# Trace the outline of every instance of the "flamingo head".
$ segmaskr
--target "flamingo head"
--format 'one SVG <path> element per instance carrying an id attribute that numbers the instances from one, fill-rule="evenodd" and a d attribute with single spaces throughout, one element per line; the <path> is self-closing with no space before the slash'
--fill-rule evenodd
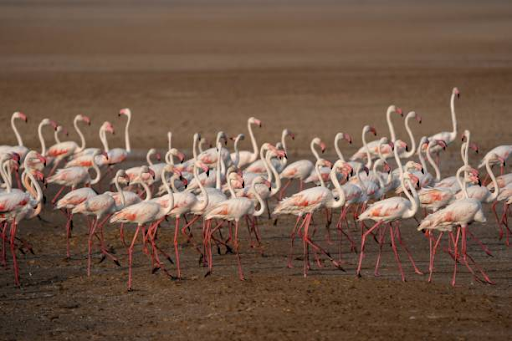
<path id="1" fill-rule="evenodd" d="M 387 144 L 390 146 L 392 152 L 393 151 L 394 151 L 395 144 L 391 141 L 390 140 Z"/>
<path id="2" fill-rule="evenodd" d="M 206 174 L 206 176 L 209 176 L 209 167 L 204 164 L 204 163 L 200 161 L 196 161 L 195 166 L 202 169 Z"/>
<path id="3" fill-rule="evenodd" d="M 320 141 L 320 144 L 321 152 L 324 153 L 326 149 L 326 144 L 324 142 Z"/>
<path id="4" fill-rule="evenodd" d="M 262 123 L 261 120 L 258 119 L 254 117 L 250 117 L 249 119 L 249 123 L 251 124 L 255 124 L 259 126 L 260 128 L 262 127 Z"/>
<path id="5" fill-rule="evenodd" d="M 44 181 L 44 175 L 41 171 L 37 170 L 33 170 L 32 172 L 34 176 L 36 179 L 36 180 L 40 181 Z"/>
<path id="6" fill-rule="evenodd" d="M 272 190 L 271 183 L 271 182 L 264 178 L 260 176 L 258 176 L 253 180 L 253 184 L 263 184 L 267 186 L 268 186 L 270 192 L 271 188 Z"/>
<path id="7" fill-rule="evenodd" d="M 353 170 L 352 166 L 348 163 L 341 160 L 337 160 L 333 167 L 334 168 L 335 168 L 337 172 L 341 174 L 347 179 L 353 174 Z"/>
<path id="8" fill-rule="evenodd" d="M 224 144 L 227 145 L 228 141 L 228 137 L 227 136 L 223 131 L 219 131 L 217 135 L 217 141 L 224 140 Z"/>
<path id="9" fill-rule="evenodd" d="M 458 97 L 456 98 L 460 98 L 460 92 L 458 88 L 456 87 L 454 87 L 452 92 L 453 94 L 454 95 Z"/>
<path id="10" fill-rule="evenodd" d="M 161 161 L 161 154 L 157 152 L 155 155 L 155 158 L 159 161 Z"/>
<path id="11" fill-rule="evenodd" d="M 332 166 L 333 166 L 331 162 L 325 159 L 321 159 L 323 158 L 319 159 L 316 163 L 319 167 L 325 167 L 332 168 Z"/>
<path id="12" fill-rule="evenodd" d="M 350 144 L 352 144 L 353 141 L 351 136 L 348 134 L 344 133 L 343 136 L 344 139 Z"/>
<path id="13" fill-rule="evenodd" d="M 288 129 L 284 129 L 284 136 L 291 136 L 289 137 L 293 140 L 295 140 L 295 134 L 293 133 Z"/>
<path id="14" fill-rule="evenodd" d="M 376 129 L 372 126 L 367 126 L 368 128 L 367 127 L 367 132 L 370 132 L 374 134 L 374 136 L 377 136 L 377 132 Z"/>
<path id="15" fill-rule="evenodd" d="M 443 150 L 446 150 L 447 146 L 446 142 L 443 140 L 437 140 L 434 142 L 438 143 L 436 144 L 443 148 Z"/>
<path id="16" fill-rule="evenodd" d="M 102 126 L 103 130 L 112 134 L 112 135 L 116 135 L 115 134 L 114 126 L 109 121 L 105 121 Z"/>
<path id="17" fill-rule="evenodd" d="M 63 133 L 65 136 L 69 136 L 69 134 L 66 128 L 61 125 L 58 125 L 57 130 L 55 130 L 59 133 Z"/>
<path id="18" fill-rule="evenodd" d="M 388 173 L 388 175 L 391 171 L 391 168 L 387 162 L 384 162 L 383 167 L 384 172 Z"/>
<path id="19" fill-rule="evenodd" d="M 15 112 L 14 115 L 14 117 L 22 120 L 26 122 L 27 123 L 28 123 L 28 119 L 26 115 L 24 113 L 20 112 Z"/>
<path id="20" fill-rule="evenodd" d="M 421 124 L 422 122 L 422 117 L 420 115 L 416 114 L 415 113 L 415 117 L 418 123 Z"/>
<path id="21" fill-rule="evenodd" d="M 55 121 L 51 120 L 48 120 L 48 122 L 44 124 L 49 125 L 51 125 L 55 131 L 57 130 L 58 126 L 58 125 Z M 46 118 L 45 120 L 47 120 Z"/>
<path id="22" fill-rule="evenodd" d="M 91 124 L 91 119 L 87 116 L 83 115 L 79 115 L 81 121 L 83 121 L 88 125 L 90 126 Z"/>
<path id="23" fill-rule="evenodd" d="M 369 175 L 369 171 L 368 167 L 364 165 L 362 168 L 362 170 L 366 173 L 367 177 Z"/>
<path id="24" fill-rule="evenodd" d="M 177 148 L 172 148 L 171 150 L 171 154 L 176 157 L 177 157 L 181 164 L 184 161 L 185 157 L 185 155 L 181 152 L 176 149 Z"/>
<path id="25" fill-rule="evenodd" d="M 125 109 L 121 109 L 118 114 L 119 117 L 123 115 L 130 116 L 131 114 L 131 110 L 128 108 L 123 108 Z"/>
<path id="26" fill-rule="evenodd" d="M 469 147 L 470 148 L 474 150 L 476 154 L 477 153 L 478 155 L 479 151 L 479 148 L 477 144 L 472 142 L 470 142 Z"/>
<path id="27" fill-rule="evenodd" d="M 400 115 L 402 117 L 404 116 L 402 108 L 396 106 L 392 106 L 392 109 L 394 109 L 393 111 Z"/>
<path id="28" fill-rule="evenodd" d="M 419 188 L 419 178 L 413 174 L 409 172 L 405 172 L 404 174 L 404 178 L 407 179 L 409 179 L 415 187 L 415 188 Z"/>
<path id="29" fill-rule="evenodd" d="M 243 178 L 240 174 L 235 171 L 231 171 L 228 176 L 228 180 L 229 180 L 233 188 L 240 189 L 244 187 L 244 182 Z"/>

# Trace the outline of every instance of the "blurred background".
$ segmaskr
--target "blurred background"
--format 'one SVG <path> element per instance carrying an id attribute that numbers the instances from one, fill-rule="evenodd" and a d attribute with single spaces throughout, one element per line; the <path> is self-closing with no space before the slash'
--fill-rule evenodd
<path id="1" fill-rule="evenodd" d="M 263 128 L 256 131 L 257 139 L 276 142 L 285 126 L 297 134 L 297 140 L 288 147 L 296 154 L 308 151 L 309 139 L 318 135 L 331 146 L 335 134 L 340 131 L 352 134 L 357 146 L 363 124 L 374 124 L 380 136 L 388 135 L 384 114 L 388 105 L 395 104 L 407 111 L 414 110 L 424 117 L 422 126 L 412 127 L 418 136 L 451 129 L 449 102 L 452 87 L 458 86 L 462 95 L 456 106 L 460 127 L 472 129 L 475 141 L 487 149 L 510 137 L 510 109 L 512 102 L 512 1 L 432 1 L 426 2 L 384 1 L 109 1 L 0 1 L 0 108 L 4 119 L 17 109 L 29 115 L 30 123 L 20 128 L 29 146 L 37 147 L 36 126 L 43 117 L 50 117 L 67 127 L 72 139 L 77 139 L 70 122 L 77 113 L 89 115 L 93 121 L 92 127 L 85 130 L 89 142 L 98 147 L 97 130 L 104 120 L 110 120 L 117 130 L 110 147 L 123 145 L 124 120 L 116 118 L 119 108 L 130 107 L 133 113 L 132 146 L 138 149 L 166 146 L 166 131 L 173 131 L 175 147 L 190 150 L 193 132 L 200 131 L 212 141 L 220 129 L 231 135 L 246 131 L 246 119 L 252 115 L 263 120 Z M 9 124 L 0 128 L 0 144 L 15 142 Z M 403 123 L 396 120 L 397 131 L 405 140 Z"/>

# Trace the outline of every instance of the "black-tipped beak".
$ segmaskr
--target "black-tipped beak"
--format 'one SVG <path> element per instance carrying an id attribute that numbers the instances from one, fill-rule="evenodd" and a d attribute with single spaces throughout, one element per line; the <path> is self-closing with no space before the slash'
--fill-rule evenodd
<path id="1" fill-rule="evenodd" d="M 409 148 L 406 144 L 405 150 L 408 152 L 409 150 Z"/>
<path id="2" fill-rule="evenodd" d="M 421 173 L 424 174 L 425 174 L 424 168 L 422 166 Z"/>
<path id="3" fill-rule="evenodd" d="M 482 184 L 481 181 L 482 180 L 478 179 L 478 184 L 481 188 Z"/>
<path id="4" fill-rule="evenodd" d="M 284 157 L 286 159 L 288 159 L 287 154 L 285 152 Z"/>
<path id="5" fill-rule="evenodd" d="M 206 172 L 206 176 L 209 177 L 209 168 Z"/>
<path id="6" fill-rule="evenodd" d="M 245 187 L 245 182 L 243 180 L 242 185 L 242 187 Z"/>

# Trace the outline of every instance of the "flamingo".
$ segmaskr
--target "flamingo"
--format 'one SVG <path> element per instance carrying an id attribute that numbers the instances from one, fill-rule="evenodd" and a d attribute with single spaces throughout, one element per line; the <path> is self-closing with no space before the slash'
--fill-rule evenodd
<path id="1" fill-rule="evenodd" d="M 57 128 L 54 133 L 54 138 L 56 142 L 56 144 L 60 144 L 62 142 L 59 136 L 61 133 L 67 137 L 69 134 L 68 132 L 62 125 L 58 125 Z"/>
<path id="2" fill-rule="evenodd" d="M 29 205 L 33 208 L 39 205 L 43 197 L 42 191 L 35 177 L 29 169 L 29 160 L 33 158 L 37 158 L 44 164 L 46 161 L 41 155 L 34 151 L 31 151 L 26 155 L 24 163 L 25 169 L 24 174 L 30 179 L 31 183 L 36 189 L 37 197 L 32 197 L 33 193 L 28 183 L 24 182 L 27 191 L 25 192 L 20 190 L 2 193 L 0 195 L 0 213 L 5 221 L 11 221 L 10 241 L 10 245 L 13 262 L 16 287 L 20 285 L 19 276 L 19 271 L 15 251 L 15 246 L 14 242 L 16 237 L 17 227 L 19 220 L 27 216 L 27 212 L 25 206 Z"/>
<path id="3" fill-rule="evenodd" d="M 77 115 L 74 120 L 74 127 L 81 140 L 81 147 L 74 141 L 69 141 L 58 143 L 50 147 L 47 152 L 47 157 L 55 158 L 54 162 L 54 166 L 50 172 L 50 175 L 54 173 L 61 161 L 74 154 L 79 153 L 85 149 L 86 145 L 85 138 L 78 125 L 78 122 L 84 122 L 88 125 L 92 124 L 91 123 L 90 118 L 84 115 Z"/>
<path id="4" fill-rule="evenodd" d="M 358 266 L 356 272 L 357 276 L 361 276 L 361 269 L 364 256 L 364 248 L 366 239 L 368 235 L 378 228 L 384 223 L 388 223 L 392 246 L 401 275 L 402 281 L 405 281 L 405 276 L 403 272 L 395 242 L 395 236 L 397 236 L 400 243 L 406 251 L 416 273 L 422 274 L 417 268 L 407 248 L 401 239 L 399 225 L 393 227 L 393 222 L 414 217 L 419 207 L 419 200 L 413 184 L 418 182 L 417 177 L 410 173 L 404 173 L 397 147 L 394 151 L 395 159 L 401 174 L 401 184 L 404 189 L 404 193 L 407 198 L 399 197 L 394 197 L 376 202 L 368 207 L 359 217 L 358 221 L 370 220 L 375 221 L 375 224 L 362 235 Z M 406 188 L 406 181 L 408 185 Z"/>
<path id="5" fill-rule="evenodd" d="M 399 140 L 393 142 L 399 146 L 406 146 L 406 150 L 401 152 L 400 156 L 401 158 L 406 159 L 411 157 L 415 154 L 416 150 L 416 141 L 413 134 L 409 124 L 409 121 L 414 118 L 415 118 L 420 125 L 422 122 L 422 117 L 419 115 L 414 111 L 410 111 L 406 116 L 405 121 L 405 127 L 411 142 L 411 146 L 409 151 L 407 151 L 407 145 L 403 142 Z"/>
<path id="6" fill-rule="evenodd" d="M 48 184 L 54 183 L 62 186 L 55 196 L 52 202 L 54 205 L 60 194 L 61 194 L 65 187 L 72 187 L 73 191 L 79 184 L 93 185 L 99 182 L 101 178 L 101 172 L 96 162 L 96 156 L 99 155 L 99 151 L 96 151 L 90 156 L 93 161 L 92 167 L 96 173 L 96 177 L 92 180 L 87 168 L 78 166 L 60 169 L 53 175 L 46 179 Z"/>
<path id="7" fill-rule="evenodd" d="M 168 206 L 165 208 L 154 201 L 149 200 L 140 202 L 136 204 L 126 207 L 115 213 L 114 213 L 110 219 L 110 223 L 133 223 L 137 224 L 137 227 L 131 243 L 128 249 L 129 259 L 128 291 L 132 291 L 132 268 L 133 252 L 134 246 L 141 228 L 148 223 L 155 222 L 166 216 L 174 208 L 173 193 L 166 181 L 162 181 L 166 186 L 168 201 Z M 161 175 L 162 179 L 165 179 L 165 174 L 168 168 L 164 168 Z"/>
<path id="8" fill-rule="evenodd" d="M 455 98 L 460 98 L 460 92 L 458 88 L 454 87 L 452 91 L 450 102 L 451 115 L 452 123 L 453 128 L 451 132 L 443 131 L 428 137 L 428 141 L 435 140 L 440 140 L 444 141 L 447 145 L 451 144 L 456 138 L 458 133 L 457 124 L 457 120 L 455 110 Z M 442 146 L 434 146 L 431 153 L 435 153 L 439 164 L 439 154 L 442 149 Z M 426 149 L 427 146 L 422 146 L 423 149 Z M 418 152 L 421 150 L 419 148 Z"/>
<path id="9" fill-rule="evenodd" d="M 247 167 L 244 171 L 257 174 L 264 174 L 267 170 L 265 166 L 265 161 L 260 158 Z M 288 129 L 283 129 L 281 139 L 281 143 L 284 153 L 287 154 L 286 137 L 290 137 L 293 141 L 295 139 L 295 135 Z M 278 173 L 280 173 L 286 166 L 287 162 L 287 158 L 283 158 L 279 160 L 273 158 L 271 162 L 273 163 Z"/>
<path id="10" fill-rule="evenodd" d="M 121 148 L 114 148 L 109 150 L 107 157 L 107 161 L 109 165 L 113 165 L 118 164 L 124 161 L 131 152 L 130 138 L 129 133 L 129 129 L 132 117 L 131 109 L 125 108 L 119 111 L 118 115 L 119 117 L 123 116 L 127 116 L 127 121 L 125 127 L 125 149 Z"/>
<path id="11" fill-rule="evenodd" d="M 366 157 L 368 157 L 367 148 L 370 150 L 370 158 L 374 158 L 378 156 L 378 151 L 377 147 L 380 141 L 376 140 L 363 145 L 350 159 L 351 161 L 362 160 Z M 390 133 L 390 141 L 394 143 L 397 141 L 395 132 L 391 117 L 392 113 L 396 113 L 402 117 L 403 117 L 403 113 L 402 109 L 394 105 L 390 105 L 387 110 L 386 114 L 386 118 L 388 126 Z M 398 148 L 400 153 L 404 151 L 406 146 L 403 142 L 399 145 L 396 145 L 395 148 Z M 382 152 L 386 155 L 392 155 L 392 150 L 385 150 Z M 368 169 L 371 165 L 369 166 L 367 165 Z"/>
<path id="12" fill-rule="evenodd" d="M 304 181 L 314 170 L 314 164 L 309 160 L 304 159 L 302 160 L 296 161 L 290 164 L 284 169 L 280 175 L 281 179 L 288 179 L 287 183 L 282 189 L 280 195 L 280 199 L 281 199 L 285 191 L 290 184 L 293 179 L 299 179 L 300 183 L 300 191 L 302 191 L 304 185 Z M 322 154 L 324 153 L 326 148 L 325 143 L 322 142 L 320 138 L 316 137 L 311 141 L 310 146 L 311 150 L 317 161 L 321 158 L 320 157 L 314 146 L 320 146 Z"/>
<path id="13" fill-rule="evenodd" d="M 326 188 L 322 177 L 319 175 L 321 186 L 306 189 L 280 201 L 274 210 L 273 215 L 291 214 L 298 216 L 296 223 L 292 231 L 291 238 L 291 246 L 293 249 L 293 242 L 296 233 L 304 227 L 303 237 L 304 255 L 304 277 L 306 277 L 309 268 L 308 251 L 309 246 L 312 246 L 315 250 L 324 253 L 336 267 L 344 271 L 341 267 L 338 262 L 333 259 L 330 254 L 310 239 L 308 231 L 312 216 L 315 211 L 323 207 L 334 209 L 341 207 L 345 204 L 346 199 L 345 194 L 340 185 L 336 175 L 341 169 L 344 173 L 344 177 L 348 176 L 347 165 L 348 164 L 339 159 L 333 166 L 330 174 L 330 178 L 338 193 L 337 200 L 330 189 Z M 320 167 L 331 166 L 329 161 L 322 159 L 318 159 L 315 165 L 315 172 L 320 173 Z M 303 223 L 299 226 L 300 219 L 305 215 Z M 291 259 L 289 256 L 288 266 L 291 266 Z"/>
<path id="14" fill-rule="evenodd" d="M 11 126 L 17 140 L 18 145 L 14 146 L 4 145 L 0 146 L 0 155 L 9 152 L 15 152 L 23 158 L 29 150 L 28 148 L 24 146 L 22 138 L 16 126 L 16 120 L 19 119 L 27 123 L 28 119 L 24 113 L 20 112 L 14 112 L 11 117 Z"/>
<path id="15" fill-rule="evenodd" d="M 77 153 L 72 156 L 72 160 L 68 161 L 64 167 L 65 168 L 77 166 L 88 167 L 92 167 L 92 161 L 90 156 L 93 152 L 97 150 L 102 152 L 102 150 L 98 148 L 87 148 L 82 151 Z M 113 126 L 110 122 L 106 121 L 100 126 L 99 133 L 100 140 L 103 146 L 103 150 L 108 156 L 109 148 L 106 133 L 116 134 Z M 100 167 L 107 163 L 106 157 L 102 155 L 98 155 L 96 158 L 96 162 Z"/>
<path id="16" fill-rule="evenodd" d="M 254 201 L 248 198 L 242 197 L 235 197 L 222 202 L 206 213 L 205 218 L 207 221 L 213 219 L 221 219 L 229 221 L 235 221 L 234 250 L 237 257 L 239 278 L 241 280 L 245 280 L 242 269 L 240 257 L 239 253 L 238 236 L 239 223 L 241 218 L 248 215 L 255 217 L 261 216 L 264 213 L 265 207 L 263 200 L 259 195 L 255 188 L 257 184 L 263 183 L 270 187 L 270 183 L 262 177 L 258 176 L 254 180 L 251 185 L 255 196 L 258 201 L 259 208 L 257 211 Z M 207 243 L 209 249 L 209 241 L 211 238 L 212 231 L 207 231 Z M 212 262 L 210 261 L 207 275 L 211 274 L 212 270 Z"/>
<path id="17" fill-rule="evenodd" d="M 238 168 L 242 168 L 254 162 L 258 157 L 258 145 L 253 132 L 252 127 L 253 124 L 258 125 L 261 129 L 262 123 L 258 118 L 250 117 L 247 122 L 247 127 L 251 141 L 253 152 L 247 151 L 240 151 Z M 234 162 L 236 155 L 235 153 L 231 153 L 231 160 Z"/>
<path id="18" fill-rule="evenodd" d="M 457 172 L 457 180 L 464 194 L 464 198 L 456 201 L 444 208 L 427 216 L 419 225 L 418 230 L 426 230 L 430 231 L 437 230 L 441 232 L 433 248 L 432 247 L 432 236 L 430 244 L 430 260 L 429 273 L 430 271 L 429 282 L 432 277 L 435 253 L 444 232 L 449 232 L 451 242 L 454 247 L 454 253 L 453 257 L 455 262 L 453 275 L 451 285 L 455 286 L 456 281 L 457 263 L 459 260 L 458 241 L 460 236 L 462 240 L 461 251 L 462 261 L 477 280 L 480 280 L 472 269 L 467 260 L 468 257 L 483 275 L 485 281 L 491 284 L 493 283 L 485 273 L 467 253 L 466 248 L 467 239 L 466 234 L 467 227 L 474 222 L 486 223 L 486 219 L 482 209 L 482 204 L 478 199 L 470 198 L 466 190 L 466 182 L 459 179 L 461 172 L 468 172 L 470 169 L 468 165 L 463 165 Z M 457 225 L 457 236 L 455 237 L 452 230 Z M 459 234 L 462 230 L 462 236 Z"/>
<path id="19" fill-rule="evenodd" d="M 492 166 L 500 163 L 501 171 L 501 175 L 505 174 L 504 173 L 504 166 L 506 161 L 512 153 L 512 145 L 501 145 L 494 148 L 485 155 L 478 167 L 479 168 L 483 168 L 486 164 L 488 160 Z"/>

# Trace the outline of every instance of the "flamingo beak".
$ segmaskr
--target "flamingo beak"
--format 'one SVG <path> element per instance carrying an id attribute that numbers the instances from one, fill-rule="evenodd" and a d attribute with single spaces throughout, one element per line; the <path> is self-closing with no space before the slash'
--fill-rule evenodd
<path id="1" fill-rule="evenodd" d="M 324 142 L 321 142 L 320 145 L 322 154 L 323 153 L 324 153 L 326 149 L 326 146 Z"/>
<path id="2" fill-rule="evenodd" d="M 153 169 L 149 168 L 149 174 L 152 176 L 153 180 L 156 178 L 155 171 L 154 173 Z"/>
<path id="3" fill-rule="evenodd" d="M 58 126 L 58 124 L 54 121 L 50 121 L 51 126 L 55 129 L 53 130 L 57 130 Z"/>
<path id="4" fill-rule="evenodd" d="M 295 134 L 291 133 L 290 132 L 290 136 L 292 140 L 295 140 Z"/>
<path id="5" fill-rule="evenodd" d="M 351 143 L 352 145 L 352 139 L 350 135 L 346 134 L 345 133 L 344 137 L 350 145 Z"/>
<path id="6" fill-rule="evenodd" d="M 363 169 L 366 173 L 368 177 L 369 174 L 369 170 L 368 167 L 364 166 Z"/>
<path id="7" fill-rule="evenodd" d="M 416 118 L 419 124 L 422 124 L 422 117 L 419 115 L 417 115 Z"/>
<path id="8" fill-rule="evenodd" d="M 156 159 L 159 161 L 161 161 L 161 154 L 159 153 L 156 154 Z"/>
<path id="9" fill-rule="evenodd" d="M 184 160 L 185 156 L 183 153 L 179 152 L 178 154 L 178 158 L 180 161 L 181 164 Z"/>
<path id="10" fill-rule="evenodd" d="M 403 110 L 401 108 L 398 107 L 397 106 L 396 111 L 399 115 L 403 117 Z"/>

